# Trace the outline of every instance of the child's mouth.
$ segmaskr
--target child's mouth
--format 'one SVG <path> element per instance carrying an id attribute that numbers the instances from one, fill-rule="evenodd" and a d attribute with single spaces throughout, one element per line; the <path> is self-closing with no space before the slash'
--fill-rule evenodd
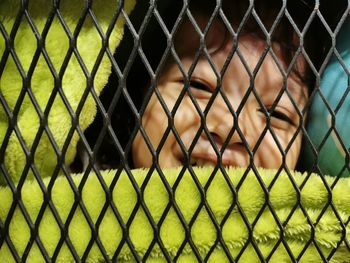
<path id="1" fill-rule="evenodd" d="M 211 166 L 215 166 L 216 162 L 215 162 L 208 160 L 199 158 L 191 157 L 190 160 L 190 165 L 193 166 L 198 166 L 202 167 Z"/>

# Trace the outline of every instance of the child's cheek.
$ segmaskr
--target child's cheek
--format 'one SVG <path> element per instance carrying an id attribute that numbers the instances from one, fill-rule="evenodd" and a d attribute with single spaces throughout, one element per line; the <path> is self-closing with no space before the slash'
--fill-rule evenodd
<path id="1" fill-rule="evenodd" d="M 293 142 L 291 142 L 293 135 L 291 131 L 279 131 L 275 130 L 276 137 L 272 136 L 271 132 L 267 132 L 264 137 L 256 153 L 255 158 L 255 164 L 262 167 L 275 169 L 280 167 L 283 163 L 283 151 L 286 155 L 286 166 L 291 170 L 295 169 L 298 158 L 300 152 L 301 144 L 301 135 L 298 135 Z M 278 146 L 278 144 L 281 146 L 281 150 Z M 276 139 L 279 140 L 277 144 Z M 288 147 L 290 143 L 292 146 Z"/>
<path id="2" fill-rule="evenodd" d="M 178 100 L 181 101 L 182 99 L 181 94 L 183 89 L 183 85 L 180 83 L 174 82 L 170 82 L 159 86 L 158 87 L 159 92 L 161 99 L 155 98 L 155 99 L 159 101 L 162 100 L 164 103 L 168 111 L 171 112 L 174 110 L 174 107 Z M 154 98 L 157 95 L 153 95 Z"/>
<path id="3" fill-rule="evenodd" d="M 201 122 L 200 115 L 200 113 L 198 112 L 190 98 L 186 95 L 181 102 L 174 116 L 174 124 L 176 129 L 179 133 L 181 138 L 181 133 L 185 132 L 189 129 L 196 127 L 197 131 L 199 127 Z M 200 108 L 203 108 L 203 103 L 199 102 L 198 103 Z M 201 109 L 198 110 L 202 111 Z"/>
<path id="4" fill-rule="evenodd" d="M 161 104 L 156 96 L 154 94 L 148 104 L 144 114 L 142 118 L 142 122 L 143 126 L 145 129 L 146 133 L 150 140 L 154 149 L 158 147 L 159 143 L 165 132 L 168 124 L 168 118 L 166 113 Z"/>
<path id="5" fill-rule="evenodd" d="M 152 96 L 147 105 L 143 115 L 141 117 L 143 127 L 146 134 L 146 138 L 148 138 L 152 148 L 156 150 L 163 135 L 166 129 L 167 125 L 167 117 L 156 95 L 152 95 Z M 141 167 L 147 167 L 151 166 L 152 162 L 152 155 L 147 144 L 146 140 L 140 131 L 136 134 L 132 147 L 132 154 L 134 163 L 136 168 Z"/>

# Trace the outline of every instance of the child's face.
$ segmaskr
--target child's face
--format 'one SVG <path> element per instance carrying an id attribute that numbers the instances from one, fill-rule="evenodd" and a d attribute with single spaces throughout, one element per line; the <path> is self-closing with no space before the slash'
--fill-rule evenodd
<path id="1" fill-rule="evenodd" d="M 207 109 L 205 124 L 216 146 L 222 153 L 222 165 L 227 166 L 237 166 L 244 167 L 249 165 L 251 151 L 255 166 L 270 168 L 279 168 L 283 162 L 283 156 L 285 151 L 285 163 L 289 169 L 295 169 L 301 147 L 302 135 L 298 129 L 300 122 L 298 111 L 293 104 L 302 112 L 308 97 L 307 86 L 292 72 L 287 79 L 288 93 L 284 91 L 280 94 L 283 87 L 283 77 L 270 52 L 266 55 L 255 77 L 250 77 L 251 72 L 257 71 L 257 66 L 266 47 L 266 42 L 250 34 L 239 37 L 238 50 L 246 62 L 244 66 L 236 51 L 222 77 L 220 88 L 238 116 L 238 126 L 242 135 L 235 129 L 234 118 L 220 92 L 215 98 L 211 107 Z M 173 124 L 166 114 L 157 96 L 153 94 L 142 117 L 142 124 L 155 151 L 160 148 L 158 163 L 162 168 L 179 166 L 184 164 L 184 155 L 173 131 L 167 127 Z M 201 128 L 201 118 L 187 92 L 174 114 L 173 126 L 186 149 L 193 149 L 190 153 L 190 164 L 202 166 L 217 163 L 218 157 L 206 133 L 202 130 L 193 148 L 190 147 L 198 132 Z M 191 91 L 203 113 L 213 93 L 218 84 L 218 78 L 205 56 L 201 56 L 191 76 Z M 170 112 L 172 112 L 179 95 L 184 88 L 184 78 L 178 65 L 174 62 L 170 62 L 160 77 L 157 88 Z M 233 44 L 231 40 L 223 42 L 224 29 L 217 21 L 212 27 L 206 39 L 206 45 L 217 70 L 220 74 Z M 193 62 L 194 54 L 198 47 L 198 36 L 192 26 L 183 26 L 178 35 L 178 39 L 182 40 L 176 49 L 184 68 L 188 72 Z M 133 159 L 135 167 L 150 167 L 153 162 L 152 155 L 143 137 L 139 131 L 132 146 Z M 262 104 L 268 110 L 278 101 L 274 110 L 271 114 L 269 126 L 262 106 L 256 97 L 261 99 Z M 278 44 L 273 44 L 273 50 L 279 61 L 283 61 L 281 51 Z M 298 61 L 299 67 L 304 68 L 304 62 L 301 57 Z M 225 149 L 222 146 L 230 134 L 232 134 Z M 254 84 L 254 89 L 251 93 L 247 93 L 250 84 Z M 205 26 L 206 20 L 201 17 L 199 23 Z M 160 146 L 161 140 L 165 140 L 164 144 Z M 170 133 L 164 135 L 168 128 Z"/>

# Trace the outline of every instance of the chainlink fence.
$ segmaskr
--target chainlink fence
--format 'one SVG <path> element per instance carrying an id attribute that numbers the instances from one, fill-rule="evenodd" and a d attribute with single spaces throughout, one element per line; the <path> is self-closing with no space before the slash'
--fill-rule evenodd
<path id="1" fill-rule="evenodd" d="M 285 247 L 289 262 L 300 262 L 309 246 L 314 246 L 321 262 L 331 262 L 340 245 L 350 252 L 346 236 L 349 218 L 344 219 L 332 199 L 332 190 L 349 171 L 349 146 L 342 125 L 347 126 L 348 68 L 342 52 L 338 36 L 348 21 L 349 1 L 294 0 L 176 1 L 165 0 L 137 1 L 134 8 L 132 0 L 106 1 L 23 0 L 0 2 L 0 45 L 1 49 L 0 72 L 0 120 L 1 124 L 0 171 L 1 188 L 11 197 L 8 207 L 1 212 L 0 227 L 0 248 L 9 252 L 5 262 L 30 262 L 32 250 L 38 250 L 41 258 L 36 262 L 56 262 L 60 257 L 61 250 L 68 250 L 74 262 L 87 262 L 92 249 L 98 250 L 101 256 L 98 262 L 149 261 L 156 246 L 163 261 L 181 261 L 181 255 L 190 251 L 194 255 L 191 261 L 215 261 L 211 255 L 218 245 L 228 262 L 244 262 L 244 252 L 251 246 L 260 262 L 271 261 L 280 244 Z M 242 206 L 235 197 L 222 219 L 216 218 L 206 197 L 215 176 L 219 171 L 233 197 L 240 192 L 249 171 L 253 173 L 265 196 L 263 207 L 254 220 L 248 219 Z M 328 194 L 327 203 L 314 223 L 304 208 L 300 196 L 301 190 L 293 180 L 293 170 L 305 171 L 303 187 L 314 172 L 322 178 L 330 172 L 319 163 L 334 157 L 327 146 L 333 137 L 341 150 L 341 164 L 334 173 L 332 185 L 321 179 Z M 274 183 L 282 173 L 286 173 L 298 195 L 297 202 L 284 220 L 280 219 L 270 201 L 271 185 L 267 187 L 260 175 L 260 166 L 274 169 Z M 299 254 L 293 253 L 287 241 L 287 223 L 300 208 L 313 232 Z M 340 226 L 340 239 L 326 254 L 316 240 L 316 226 L 328 209 L 333 211 Z M 198 190 L 201 199 L 190 220 L 184 216 L 174 196 L 185 174 L 189 173 Z M 265 208 L 269 209 L 279 230 L 277 242 L 266 257 L 253 233 Z M 240 251 L 233 255 L 221 231 L 235 208 L 249 234 Z M 321 88 L 322 77 L 329 64 L 334 60 L 340 65 L 346 84 L 335 106 Z M 169 199 L 160 218 L 154 219 L 144 197 L 155 170 Z M 215 229 L 215 241 L 204 256 L 191 234 L 203 207 Z M 119 178 L 125 173 L 137 196 L 128 219 L 123 218 L 113 198 Z M 176 251 L 169 251 L 160 234 L 168 214 L 174 210 L 186 234 Z M 146 251 L 137 251 L 135 241 L 129 236 L 139 208 L 143 210 L 153 233 Z M 92 172 L 103 191 L 103 205 L 96 217 L 90 215 L 81 195 Z M 103 223 L 109 209 L 122 232 L 122 237 L 112 254 L 108 253 L 100 236 Z M 62 176 L 68 184 L 75 200 L 64 218 L 53 202 L 55 184 Z M 57 226 L 57 241 L 49 254 L 39 226 L 48 210 Z M 74 224 L 74 215 L 79 212 L 88 224 L 89 238 L 81 253 L 70 231 Z M 25 188 L 29 181 L 38 187 L 42 199 L 35 217 L 30 216 Z M 11 231 L 16 227 L 13 219 L 20 216 L 27 223 L 27 236 L 20 250 Z M 317 110 L 312 110 L 312 100 L 320 101 L 329 116 L 327 130 L 317 126 Z M 243 166 L 246 170 L 237 186 L 231 182 L 225 166 Z M 212 166 L 208 183 L 202 186 L 195 167 L 209 162 Z M 170 166 L 179 166 L 174 184 L 168 183 L 164 172 Z M 204 139 L 216 157 L 205 157 L 197 152 Z M 225 154 L 236 150 L 246 157 L 242 162 L 229 160 Z M 147 168 L 141 187 L 134 177 L 135 168 Z M 114 175 L 110 185 L 104 181 L 103 170 L 112 170 Z M 314 134 L 309 133 L 308 122 L 321 132 L 316 144 Z M 226 122 L 230 127 L 229 131 L 214 130 L 212 122 L 218 126 Z M 196 128 L 189 138 L 183 135 L 188 124 Z M 284 102 L 295 113 L 277 111 Z M 125 247 L 130 251 L 131 258 L 119 258 Z M 266 97 L 274 85 L 275 94 L 267 104 Z M 265 124 L 259 132 L 255 124 L 262 118 Z M 81 181 L 77 185 L 73 178 L 75 173 L 81 173 Z M 244 113 L 253 107 L 259 118 Z M 247 137 L 255 128 L 258 135 L 255 140 Z M 225 113 L 212 113 L 220 105 Z M 240 86 L 243 93 L 231 91 Z M 191 118 L 196 119 L 196 124 L 191 124 Z M 182 115 L 187 106 L 189 113 Z M 252 100 L 255 106 L 247 106 Z M 154 123 L 153 129 L 147 122 Z"/>

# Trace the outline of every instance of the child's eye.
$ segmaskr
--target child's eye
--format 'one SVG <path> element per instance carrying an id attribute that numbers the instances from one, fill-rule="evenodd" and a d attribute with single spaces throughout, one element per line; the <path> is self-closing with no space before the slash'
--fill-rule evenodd
<path id="1" fill-rule="evenodd" d="M 294 125 L 294 122 L 285 114 L 279 111 L 273 110 L 269 110 L 270 116 L 273 118 L 275 118 L 279 120 L 284 121 L 290 124 Z"/>
<path id="2" fill-rule="evenodd" d="M 273 126 L 275 124 L 273 124 L 274 122 L 277 126 L 281 126 L 276 123 L 277 122 L 281 122 L 293 125 L 294 127 L 295 125 L 292 119 L 286 114 L 281 111 L 274 109 L 276 110 L 274 110 L 267 108 L 267 110 L 269 113 L 271 120 Z M 258 110 L 263 113 L 264 113 L 264 110 L 262 109 Z"/>
<path id="3" fill-rule="evenodd" d="M 206 84 L 200 81 L 196 80 L 191 80 L 190 82 L 190 86 L 193 88 L 204 91 L 209 92 L 211 93 L 212 91 L 210 87 Z"/>

